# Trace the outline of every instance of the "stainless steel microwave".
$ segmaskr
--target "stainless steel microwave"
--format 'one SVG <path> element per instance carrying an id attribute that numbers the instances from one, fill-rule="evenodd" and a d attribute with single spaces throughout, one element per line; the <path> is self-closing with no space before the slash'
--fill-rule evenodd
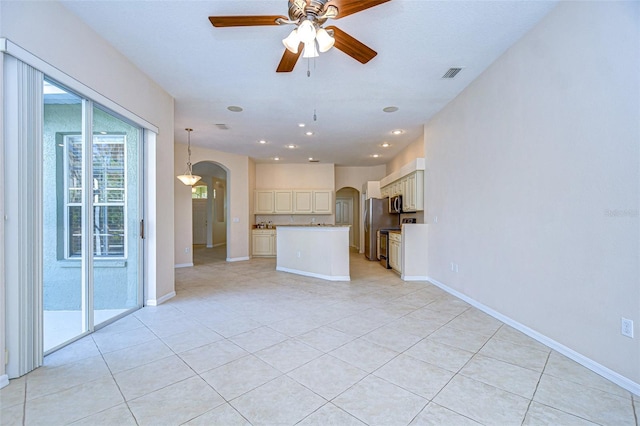
<path id="1" fill-rule="evenodd" d="M 398 196 L 393 196 L 389 198 L 389 213 L 394 214 L 398 214 L 402 213 L 402 195 L 396 195 Z"/>

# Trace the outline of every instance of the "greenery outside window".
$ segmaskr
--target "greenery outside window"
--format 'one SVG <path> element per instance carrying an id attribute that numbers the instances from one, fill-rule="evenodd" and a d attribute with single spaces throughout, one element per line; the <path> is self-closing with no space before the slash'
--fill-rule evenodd
<path id="1" fill-rule="evenodd" d="M 195 199 L 207 199 L 208 197 L 207 190 L 207 186 L 205 185 L 197 185 L 192 188 L 192 198 Z"/>
<path id="2" fill-rule="evenodd" d="M 126 256 L 126 223 L 125 206 L 126 136 L 115 134 L 96 134 L 93 138 L 92 165 L 93 169 L 92 186 L 93 218 L 93 253 L 95 258 L 117 258 Z M 65 257 L 69 259 L 80 258 L 82 251 L 82 215 L 82 168 L 83 163 L 82 150 L 82 135 L 66 135 L 64 139 L 65 157 L 65 180 L 66 250 Z"/>

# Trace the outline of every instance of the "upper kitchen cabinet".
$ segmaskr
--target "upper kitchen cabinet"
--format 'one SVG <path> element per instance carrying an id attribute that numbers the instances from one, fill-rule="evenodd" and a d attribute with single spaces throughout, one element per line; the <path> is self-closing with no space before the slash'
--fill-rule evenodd
<path id="1" fill-rule="evenodd" d="M 291 190 L 274 190 L 274 201 L 275 199 L 274 212 L 276 214 L 288 214 L 293 213 L 293 194 Z"/>
<path id="2" fill-rule="evenodd" d="M 412 173 L 404 178 L 402 179 L 403 187 L 402 196 L 403 194 L 403 210 L 407 212 L 415 212 L 424 210 L 424 199 L 423 192 L 424 172 L 420 170 Z"/>
<path id="3" fill-rule="evenodd" d="M 333 214 L 333 190 L 280 189 L 282 190 L 255 190 L 255 214 Z"/>
<path id="4" fill-rule="evenodd" d="M 320 214 L 333 214 L 333 191 L 329 190 L 313 190 L 313 213 Z"/>
<path id="5" fill-rule="evenodd" d="M 293 190 L 294 208 L 294 214 L 308 214 L 313 213 L 313 190 Z"/>
<path id="6" fill-rule="evenodd" d="M 419 158 L 408 164 L 381 180 L 381 192 L 384 197 L 388 197 L 400 195 L 403 197 L 403 212 L 418 212 L 424 210 L 424 158 Z"/>
<path id="7" fill-rule="evenodd" d="M 274 190 L 255 190 L 254 196 L 255 214 L 273 214 L 274 210 Z"/>

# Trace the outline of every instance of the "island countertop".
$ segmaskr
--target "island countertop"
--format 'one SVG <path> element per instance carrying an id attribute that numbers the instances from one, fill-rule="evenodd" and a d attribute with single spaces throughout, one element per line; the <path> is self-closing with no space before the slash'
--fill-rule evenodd
<path id="1" fill-rule="evenodd" d="M 275 227 L 286 227 L 290 228 L 294 227 L 309 228 L 348 228 L 351 226 L 349 225 L 344 225 L 324 224 L 288 224 L 284 225 L 278 225 Z"/>
<path id="2" fill-rule="evenodd" d="M 340 225 L 277 225 L 277 263 L 276 270 L 324 279 L 332 281 L 350 281 L 349 258 L 349 232 L 350 226 Z"/>

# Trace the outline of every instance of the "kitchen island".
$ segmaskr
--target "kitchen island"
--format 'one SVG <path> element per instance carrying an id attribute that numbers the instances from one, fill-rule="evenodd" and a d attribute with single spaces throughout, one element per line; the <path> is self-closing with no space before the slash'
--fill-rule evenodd
<path id="1" fill-rule="evenodd" d="M 349 256 L 349 226 L 325 225 L 306 225 L 289 226 L 277 225 L 277 263 L 276 270 L 333 281 L 350 281 Z"/>

